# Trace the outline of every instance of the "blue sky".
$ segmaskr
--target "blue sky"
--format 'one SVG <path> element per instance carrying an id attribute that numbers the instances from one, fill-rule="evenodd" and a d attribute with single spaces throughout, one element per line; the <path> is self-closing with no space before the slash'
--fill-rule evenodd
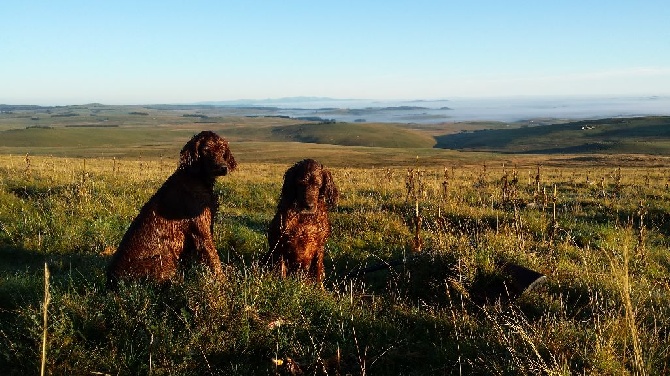
<path id="1" fill-rule="evenodd" d="M 446 0 L 378 1 L 292 1 L 203 1 L 197 0 L 175 1 L 59 1 L 5 0 L 0 3 L 0 104 L 78 104 L 96 102 L 115 104 L 181 103 L 212 100 L 255 99 L 301 96 L 378 99 L 429 99 L 465 97 L 560 95 L 670 95 L 670 8 L 666 1 L 571 0 L 555 1 L 450 1 Z"/>

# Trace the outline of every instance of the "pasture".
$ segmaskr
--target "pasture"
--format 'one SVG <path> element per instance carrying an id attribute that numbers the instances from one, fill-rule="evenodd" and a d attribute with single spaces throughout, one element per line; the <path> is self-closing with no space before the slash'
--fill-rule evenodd
<path id="1" fill-rule="evenodd" d="M 42 360 L 51 374 L 298 374 L 401 374 L 412 375 L 459 374 L 517 375 L 522 374 L 666 374 L 670 367 L 670 241 L 670 171 L 667 157 L 634 154 L 522 155 L 439 150 L 425 144 L 425 132 L 402 128 L 418 135 L 413 146 L 376 145 L 326 145 L 275 139 L 277 126 L 299 127 L 291 120 L 238 118 L 205 124 L 194 123 L 191 117 L 170 118 L 183 124 L 132 124 L 129 116 L 144 119 L 151 115 L 119 115 L 117 127 L 70 127 L 51 123 L 27 129 L 3 119 L 0 171 L 0 367 L 6 375 L 38 372 Z M 207 127 L 230 139 L 240 170 L 218 180 L 215 189 L 221 205 L 215 224 L 215 240 L 227 278 L 215 282 L 201 269 L 187 270 L 181 282 L 168 288 L 128 283 L 117 294 L 105 291 L 104 267 L 138 209 L 175 169 L 179 149 L 192 134 Z M 312 156 L 330 168 L 341 194 L 339 206 L 331 215 L 333 233 L 326 247 L 326 279 L 323 289 L 297 279 L 281 280 L 256 263 L 267 248 L 266 228 L 275 211 L 284 170 L 297 160 Z M 509 282 L 500 265 L 515 263 L 547 275 L 546 282 L 511 300 L 503 292 Z M 46 332 L 44 326 L 45 262 L 49 270 Z M 365 274 L 358 271 L 387 263 L 393 264 Z M 10 143 L 6 131 L 15 132 Z"/>

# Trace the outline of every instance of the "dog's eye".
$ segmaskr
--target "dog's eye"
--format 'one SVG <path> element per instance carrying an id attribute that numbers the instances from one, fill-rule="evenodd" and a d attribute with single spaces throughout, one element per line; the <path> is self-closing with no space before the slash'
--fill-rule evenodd
<path id="1" fill-rule="evenodd" d="M 211 146 L 208 144 L 206 144 L 202 146 L 201 150 L 204 154 L 205 153 L 209 154 L 211 151 Z"/>
<path id="2" fill-rule="evenodd" d="M 308 177 L 306 177 L 297 181 L 300 185 L 307 186 L 311 185 L 311 179 Z"/>

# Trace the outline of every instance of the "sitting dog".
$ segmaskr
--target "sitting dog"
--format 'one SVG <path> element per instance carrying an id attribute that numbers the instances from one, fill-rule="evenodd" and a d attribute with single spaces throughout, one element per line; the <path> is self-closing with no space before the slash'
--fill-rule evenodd
<path id="1" fill-rule="evenodd" d="M 217 275 L 222 274 L 222 266 L 213 241 L 213 221 L 219 205 L 213 191 L 215 180 L 218 176 L 223 176 L 236 168 L 237 164 L 228 147 L 228 142 L 211 131 L 203 131 L 188 141 L 181 151 L 179 166 L 143 207 L 126 232 L 107 269 L 108 286 L 115 289 L 120 279 L 149 280 L 162 283 L 173 279 L 182 265 L 189 263 L 198 262 L 207 266 Z"/>
<path id="2" fill-rule="evenodd" d="M 269 251 L 264 257 L 264 263 L 277 266 L 284 278 L 288 274 L 294 274 L 300 271 L 305 272 L 311 281 L 321 284 L 324 274 L 323 260 L 325 243 L 331 232 L 331 228 L 327 212 L 329 208 L 334 208 L 338 199 L 338 191 L 334 183 L 330 171 L 313 159 L 306 159 L 297 163 L 286 171 L 276 214 L 270 224 L 268 231 Z"/>

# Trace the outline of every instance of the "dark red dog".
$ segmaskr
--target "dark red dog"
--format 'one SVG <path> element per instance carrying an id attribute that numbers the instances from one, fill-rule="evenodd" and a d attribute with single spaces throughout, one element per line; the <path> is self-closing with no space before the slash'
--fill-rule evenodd
<path id="1" fill-rule="evenodd" d="M 177 169 L 142 208 L 125 234 L 116 252 L 113 256 L 107 270 L 108 285 L 114 289 L 120 279 L 149 280 L 161 283 L 168 281 L 176 275 L 181 266 L 187 263 L 198 262 L 207 266 L 219 275 L 222 271 L 222 266 L 212 238 L 214 216 L 219 206 L 213 190 L 216 177 L 225 175 L 236 168 L 236 162 L 228 147 L 228 142 L 211 131 L 203 131 L 188 141 L 181 151 L 179 165 Z"/>
<path id="2" fill-rule="evenodd" d="M 331 232 L 331 228 L 327 212 L 329 208 L 334 208 L 338 198 L 338 191 L 329 170 L 315 160 L 306 159 L 297 163 L 286 171 L 276 214 L 270 224 L 268 232 L 269 250 L 263 260 L 268 264 L 276 265 L 281 271 L 282 276 L 299 272 L 306 272 L 308 277 L 314 282 L 321 283 L 324 273 L 323 260 L 325 243 Z"/>

